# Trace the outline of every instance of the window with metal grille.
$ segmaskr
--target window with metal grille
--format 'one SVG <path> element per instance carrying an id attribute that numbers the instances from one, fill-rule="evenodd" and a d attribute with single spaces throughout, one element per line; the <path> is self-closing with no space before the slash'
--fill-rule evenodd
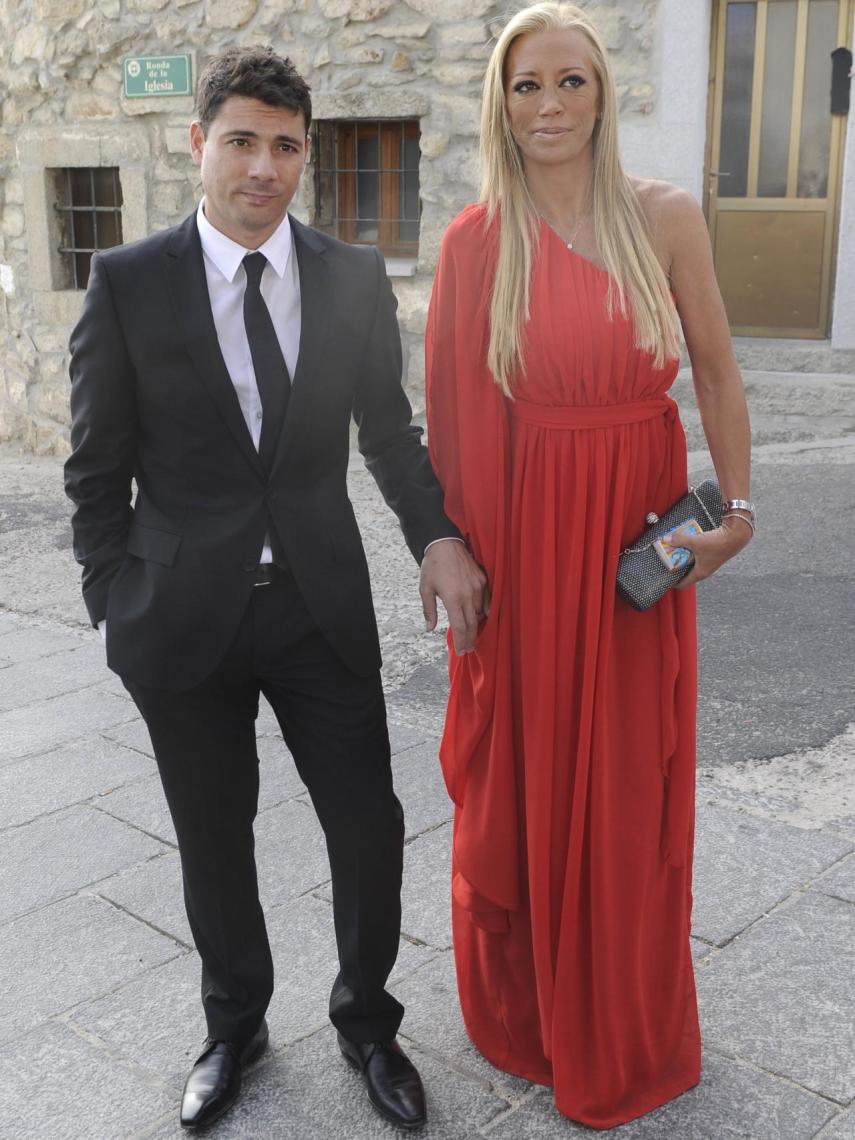
<path id="1" fill-rule="evenodd" d="M 351 243 L 375 244 L 388 257 L 415 257 L 418 253 L 419 219 L 419 120 L 380 120 L 376 121 L 322 121 L 315 124 L 316 201 L 314 225 L 323 231 Z"/>
<path id="2" fill-rule="evenodd" d="M 54 181 L 54 199 L 59 225 L 59 247 L 62 280 L 59 286 L 70 289 L 85 289 L 88 282 L 91 258 L 94 252 L 122 244 L 122 193 L 118 167 L 83 168 L 71 167 L 51 171 Z"/>

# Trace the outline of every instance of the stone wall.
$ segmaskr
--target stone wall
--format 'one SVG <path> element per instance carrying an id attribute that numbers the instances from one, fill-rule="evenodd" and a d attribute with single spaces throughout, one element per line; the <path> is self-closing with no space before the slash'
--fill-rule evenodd
<path id="1" fill-rule="evenodd" d="M 394 280 L 407 359 L 407 385 L 417 410 L 423 406 L 423 329 L 441 232 L 461 207 L 477 197 L 480 84 L 493 37 L 507 13 L 524 5 L 481 0 L 175 0 L 0 0 L 0 219 L 0 441 L 17 440 L 31 451 L 59 454 L 67 453 L 67 338 L 82 304 L 81 292 L 54 289 L 50 266 L 54 251 L 52 209 L 44 171 L 48 167 L 119 165 L 124 193 L 123 228 L 126 242 L 174 223 L 190 211 L 199 195 L 197 170 L 189 158 L 187 125 L 192 117 L 192 98 L 123 99 L 122 58 L 130 54 L 193 53 L 198 68 L 210 54 L 230 44 L 270 43 L 290 57 L 312 85 L 316 118 L 418 117 L 421 121 L 421 232 L 417 273 Z M 591 0 L 588 4 L 613 52 L 623 116 L 648 116 L 655 107 L 657 82 L 654 46 L 658 0 Z M 296 213 L 311 221 L 314 182 L 309 170 Z"/>

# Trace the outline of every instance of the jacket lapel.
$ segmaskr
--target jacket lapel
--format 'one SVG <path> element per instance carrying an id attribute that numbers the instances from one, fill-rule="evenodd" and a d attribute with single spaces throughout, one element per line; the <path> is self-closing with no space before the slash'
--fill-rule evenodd
<path id="1" fill-rule="evenodd" d="M 325 344 L 330 304 L 329 268 L 325 260 L 326 247 L 314 231 L 290 216 L 294 246 L 297 255 L 300 286 L 301 325 L 298 356 L 294 373 L 288 410 L 274 460 L 274 469 L 288 453 L 289 443 L 300 430 L 300 419 L 310 406 L 314 389 L 317 385 L 319 368 Z"/>
<path id="2" fill-rule="evenodd" d="M 264 479 L 264 472 L 242 413 L 235 389 L 221 353 L 210 303 L 200 238 L 194 213 L 175 229 L 167 246 L 168 278 L 173 304 L 194 367 L 241 451 L 254 470 Z M 300 355 L 302 359 L 302 335 Z"/>

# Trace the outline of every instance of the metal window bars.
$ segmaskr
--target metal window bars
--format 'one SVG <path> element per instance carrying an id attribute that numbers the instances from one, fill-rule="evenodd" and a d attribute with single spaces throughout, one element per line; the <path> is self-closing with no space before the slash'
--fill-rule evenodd
<path id="1" fill-rule="evenodd" d="M 413 256 L 417 255 L 420 210 L 419 187 L 419 120 L 391 120 L 335 120 L 318 122 L 315 129 L 316 153 L 315 177 L 316 205 L 314 223 L 322 230 L 348 242 L 377 244 L 385 254 L 393 256 Z"/>
<path id="2" fill-rule="evenodd" d="M 58 251 L 62 258 L 71 287 L 75 289 L 86 289 L 92 254 L 101 250 L 122 244 L 122 195 L 118 167 L 87 168 L 81 167 L 67 167 L 58 172 L 60 178 L 55 206 L 60 222 L 61 238 Z"/>

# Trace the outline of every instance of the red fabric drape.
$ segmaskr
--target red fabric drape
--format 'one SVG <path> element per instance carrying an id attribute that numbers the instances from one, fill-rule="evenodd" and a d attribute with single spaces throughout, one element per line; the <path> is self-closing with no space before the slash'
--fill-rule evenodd
<path id="1" fill-rule="evenodd" d="M 497 224 L 487 227 L 484 206 L 472 206 L 455 219 L 444 239 L 430 307 L 426 338 L 429 447 L 450 514 L 490 579 L 492 602 L 474 652 L 457 658 L 449 642 L 450 695 L 440 757 L 455 812 L 452 894 L 456 960 L 463 1016 L 475 1045 L 499 1067 L 554 1086 L 557 1106 L 572 1118 L 603 1128 L 631 1119 L 698 1082 L 700 1049 L 689 941 L 694 795 L 694 725 L 696 689 L 694 591 L 673 591 L 647 614 L 636 614 L 615 596 L 618 553 L 635 538 L 649 509 L 661 513 L 686 490 L 685 442 L 677 411 L 667 394 L 677 363 L 660 370 L 635 345 L 631 320 L 606 315 L 607 274 L 568 249 L 545 227 L 540 235 L 532 282 L 525 369 L 509 402 L 486 369 L 489 292 L 496 259 Z"/>

